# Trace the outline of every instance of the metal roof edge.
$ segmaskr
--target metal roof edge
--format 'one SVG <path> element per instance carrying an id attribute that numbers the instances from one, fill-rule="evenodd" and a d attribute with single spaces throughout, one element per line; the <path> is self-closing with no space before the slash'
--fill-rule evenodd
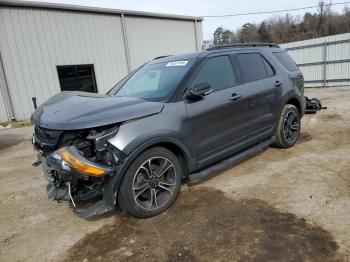
<path id="1" fill-rule="evenodd" d="M 157 13 L 149 12 L 136 11 L 108 8 L 88 6 L 84 6 L 65 4 L 46 2 L 25 1 L 17 0 L 0 0 L 0 6 L 18 7 L 37 8 L 52 9 L 73 11 L 90 12 L 95 13 L 118 14 L 123 14 L 127 16 L 138 16 L 145 17 L 164 18 L 180 20 L 203 21 L 204 19 L 203 17 L 189 16 L 178 15 Z"/>

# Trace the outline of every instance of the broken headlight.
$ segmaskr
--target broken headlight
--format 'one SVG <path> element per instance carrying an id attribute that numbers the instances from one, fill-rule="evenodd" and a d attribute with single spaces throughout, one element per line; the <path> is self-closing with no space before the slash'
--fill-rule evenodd
<path id="1" fill-rule="evenodd" d="M 68 146 L 70 147 L 65 147 L 61 148 L 53 153 L 49 156 L 48 161 L 52 164 L 53 162 L 55 166 L 62 170 L 69 171 L 73 169 L 78 173 L 88 175 L 101 177 L 113 171 L 114 170 L 110 167 L 98 164 L 89 160 L 82 156 L 76 148 L 72 146 Z"/>
<path id="2" fill-rule="evenodd" d="M 87 135 L 87 139 L 93 140 L 95 144 L 95 147 L 96 151 L 101 151 L 105 149 L 107 145 L 106 143 L 108 140 L 116 135 L 119 129 L 119 126 L 114 126 L 114 127 L 102 130 L 101 129 L 103 128 L 98 128 L 101 130 L 95 129 L 91 130 L 88 136 Z"/>

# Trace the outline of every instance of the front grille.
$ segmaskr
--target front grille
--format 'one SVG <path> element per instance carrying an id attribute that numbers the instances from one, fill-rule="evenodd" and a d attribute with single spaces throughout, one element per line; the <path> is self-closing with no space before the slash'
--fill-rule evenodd
<path id="1" fill-rule="evenodd" d="M 35 141 L 40 145 L 48 145 L 53 146 L 57 144 L 59 139 L 62 132 L 63 131 L 51 130 L 47 129 L 43 129 L 39 127 L 35 127 Z"/>

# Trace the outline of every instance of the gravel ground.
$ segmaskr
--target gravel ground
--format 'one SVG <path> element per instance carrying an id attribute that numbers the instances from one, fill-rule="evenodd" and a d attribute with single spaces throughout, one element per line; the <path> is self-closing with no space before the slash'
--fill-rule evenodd
<path id="1" fill-rule="evenodd" d="M 322 89 L 306 89 L 308 97 L 318 97 L 328 109 L 313 115 L 306 115 L 303 120 L 301 138 L 296 146 L 287 150 L 271 148 L 213 177 L 191 185 L 184 185 L 179 199 L 168 211 L 156 217 L 145 220 L 135 219 L 118 210 L 90 220 L 83 220 L 74 216 L 68 204 L 60 204 L 48 200 L 45 193 L 46 184 L 39 169 L 30 166 L 36 157 L 30 142 L 32 127 L 0 130 L 0 261 L 106 261 L 140 260 L 153 261 L 214 261 L 350 261 L 350 87 L 335 87 Z"/>

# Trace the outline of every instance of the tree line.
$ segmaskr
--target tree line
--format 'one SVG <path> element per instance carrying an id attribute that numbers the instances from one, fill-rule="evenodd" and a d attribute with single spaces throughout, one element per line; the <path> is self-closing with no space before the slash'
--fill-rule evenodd
<path id="1" fill-rule="evenodd" d="M 252 23 L 246 23 L 239 29 L 235 31 L 231 31 L 219 26 L 214 33 L 214 44 L 244 43 L 245 42 L 266 42 L 283 43 L 303 40 L 350 32 L 350 8 L 345 7 L 341 14 L 331 11 L 331 5 L 321 1 L 318 5 L 318 10 L 314 13 L 306 12 L 303 17 L 287 14 L 283 16 L 275 16 L 265 20 L 258 24 Z"/>

